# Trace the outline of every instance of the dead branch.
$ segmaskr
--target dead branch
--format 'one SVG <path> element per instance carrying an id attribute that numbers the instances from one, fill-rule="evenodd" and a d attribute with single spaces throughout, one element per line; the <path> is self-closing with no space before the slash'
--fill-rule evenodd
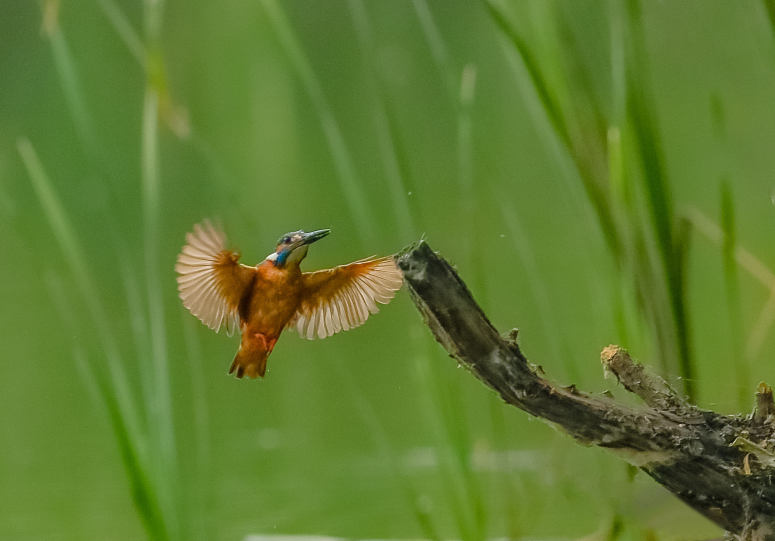
<path id="1" fill-rule="evenodd" d="M 465 366 L 479 379 L 500 394 L 504 401 L 560 427 L 583 444 L 607 448 L 645 472 L 700 513 L 729 532 L 735 539 L 755 541 L 775 541 L 775 444 L 772 391 L 765 385 L 759 385 L 756 411 L 748 416 L 727 416 L 701 409 L 685 401 L 660 377 L 650 373 L 617 346 L 608 346 L 602 353 L 603 368 L 615 375 L 624 388 L 640 397 L 646 406 L 633 409 L 605 396 L 592 396 L 577 390 L 575 386 L 563 387 L 547 379 L 529 363 L 514 340 L 502 337 L 475 302 L 465 284 L 450 265 L 422 241 L 396 257 L 413 300 L 437 340 L 458 362 Z"/>

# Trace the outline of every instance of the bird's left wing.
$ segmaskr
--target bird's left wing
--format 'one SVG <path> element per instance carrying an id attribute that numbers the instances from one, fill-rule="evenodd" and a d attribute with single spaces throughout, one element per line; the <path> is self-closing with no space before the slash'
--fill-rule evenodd
<path id="1" fill-rule="evenodd" d="M 227 250 L 225 234 L 207 221 L 194 226 L 194 230 L 186 235 L 186 244 L 177 259 L 175 269 L 178 274 L 177 280 L 180 297 L 185 307 L 211 329 L 218 331 L 224 325 L 229 335 L 239 328 L 239 305 L 245 294 L 249 292 L 256 277 L 256 268 L 237 263 L 241 254 Z"/>
<path id="2" fill-rule="evenodd" d="M 370 314 L 378 311 L 376 302 L 386 304 L 391 300 L 403 283 L 403 276 L 392 257 L 382 257 L 363 260 L 329 269 L 308 273 L 302 275 L 304 289 L 301 303 L 297 312 L 288 324 L 289 328 L 295 328 L 301 336 L 308 339 L 325 338 L 343 330 L 347 330 L 363 324 Z"/>

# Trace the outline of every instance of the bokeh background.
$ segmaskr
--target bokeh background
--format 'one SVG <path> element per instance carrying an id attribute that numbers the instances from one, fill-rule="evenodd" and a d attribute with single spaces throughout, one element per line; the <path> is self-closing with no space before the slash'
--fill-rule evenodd
<path id="1" fill-rule="evenodd" d="M 187 230 L 205 217 L 218 219 L 247 263 L 262 259 L 286 230 L 331 227 L 334 234 L 312 248 L 304 267 L 314 269 L 396 251 L 422 237 L 454 263 L 498 329 L 518 327 L 524 353 L 559 381 L 629 399 L 600 373 L 599 350 L 618 342 L 704 406 L 731 413 L 748 412 L 757 381 L 773 381 L 773 257 L 775 164 L 775 43 L 769 2 L 441 1 L 69 1 L 4 2 L 0 24 L 0 329 L 0 539 L 242 539 L 251 534 L 454 539 L 701 539 L 720 535 L 717 529 L 610 453 L 580 446 L 563 434 L 505 404 L 437 347 L 405 292 L 361 328 L 315 343 L 284 335 L 270 360 L 266 381 L 238 381 L 225 375 L 238 341 L 208 331 L 177 300 L 173 266 Z"/>

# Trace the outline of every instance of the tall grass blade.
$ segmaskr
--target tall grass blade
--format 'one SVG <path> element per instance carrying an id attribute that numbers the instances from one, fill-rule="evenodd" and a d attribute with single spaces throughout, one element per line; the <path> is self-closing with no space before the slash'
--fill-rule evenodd
<path id="1" fill-rule="evenodd" d="M 760 355 L 762 346 L 771 327 L 775 320 L 775 273 L 768 268 L 762 261 L 749 251 L 737 244 L 734 250 L 734 259 L 737 264 L 769 291 L 769 296 L 749 334 L 745 348 L 745 358 L 754 359 Z M 724 230 L 697 209 L 691 209 L 686 215 L 694 229 L 719 246 L 723 248 L 725 240 Z"/>
<path id="2" fill-rule="evenodd" d="M 373 214 L 357 174 L 353 160 L 335 115 L 325 96 L 321 83 L 315 74 L 282 8 L 276 0 L 260 0 L 269 18 L 281 44 L 319 115 L 322 127 L 338 174 L 337 178 L 351 214 L 355 221 L 361 241 L 365 244 L 374 239 Z"/>
<path id="3" fill-rule="evenodd" d="M 476 473 L 472 466 L 472 451 L 468 432 L 457 396 L 449 385 L 444 386 L 438 375 L 425 363 L 421 374 L 424 380 L 423 386 L 432 389 L 431 409 L 436 415 L 436 425 L 443 428 L 442 480 L 447 489 L 448 505 L 455 519 L 460 537 L 465 540 L 483 539 L 486 535 L 487 518 L 483 495 Z M 485 282 L 482 278 L 481 266 L 474 254 L 475 243 L 471 237 L 476 238 L 478 234 L 473 217 L 477 204 L 479 193 L 474 191 L 473 148 L 473 128 L 471 111 L 474 103 L 476 83 L 476 67 L 472 64 L 465 66 L 462 74 L 458 74 L 450 59 L 447 47 L 426 0 L 413 0 L 413 5 L 433 58 L 448 94 L 450 102 L 457 113 L 457 132 L 458 182 L 463 218 L 461 222 L 471 226 L 467 232 L 464 257 L 474 274 L 472 281 L 480 292 L 484 290 Z"/>
<path id="4" fill-rule="evenodd" d="M 90 386 L 97 389 L 101 404 L 104 406 L 116 439 L 123 463 L 129 479 L 131 496 L 151 540 L 166 541 L 169 537 L 164 518 L 152 483 L 146 474 L 133 443 L 133 438 L 130 434 L 125 423 L 125 419 L 116 400 L 113 385 L 107 381 L 100 372 L 89 368 L 90 364 L 85 358 L 76 354 L 76 361 L 84 378 L 93 380 Z"/>
<path id="5" fill-rule="evenodd" d="M 513 205 L 505 200 L 500 200 L 500 212 L 508 234 L 514 248 L 514 253 L 518 258 L 537 307 L 545 342 L 553 353 L 552 358 L 564 360 L 563 368 L 566 376 L 572 381 L 578 381 L 580 376 L 578 368 L 573 361 L 573 355 L 567 350 L 566 341 L 557 335 L 558 326 L 555 324 L 551 302 L 541 273 L 535 259 L 535 251 Z"/>
<path id="6" fill-rule="evenodd" d="M 456 71 L 451 64 L 447 47 L 443 39 L 426 0 L 413 0 L 412 4 L 414 8 L 433 59 L 438 69 L 449 96 L 450 103 L 455 103 L 457 100 L 457 78 Z"/>
<path id="7" fill-rule="evenodd" d="M 198 133 L 195 127 L 188 124 L 188 118 L 182 118 L 181 108 L 176 107 L 169 95 L 165 94 L 166 88 L 163 74 L 159 73 L 158 61 L 154 61 L 151 67 L 157 73 L 152 78 L 159 93 L 159 100 L 161 104 L 167 103 L 166 108 L 162 107 L 160 114 L 167 122 L 172 131 L 181 138 L 185 138 L 207 163 L 211 173 L 217 182 L 235 176 L 223 164 L 213 147 L 202 134 Z M 121 40 L 146 74 L 150 72 L 147 60 L 154 57 L 146 49 L 145 45 L 133 27 L 128 18 L 114 0 L 98 0 L 101 9 Z M 221 195 L 228 190 L 223 189 L 218 191 L 216 195 L 224 199 L 221 206 L 228 206 L 239 199 L 235 194 L 231 193 L 226 196 Z M 225 187 L 227 183 L 223 182 L 220 184 Z"/>
<path id="8" fill-rule="evenodd" d="M 125 418 L 115 398 L 115 393 L 110 384 L 79 347 L 73 350 L 73 357 L 77 371 L 95 403 L 100 404 L 107 413 L 107 419 L 116 439 L 120 455 L 129 480 L 132 499 L 149 536 L 154 539 L 166 539 L 166 532 L 153 489 L 138 454 L 138 440 L 130 435 L 125 422 Z M 47 273 L 45 279 L 52 302 L 61 319 L 72 335 L 78 335 L 78 330 L 72 317 L 72 300 L 68 298 L 60 276 L 53 273 Z"/>
<path id="9" fill-rule="evenodd" d="M 167 538 L 166 528 L 154 486 L 147 474 L 146 459 L 140 452 L 143 445 L 135 402 L 129 389 L 118 349 L 109 327 L 107 315 L 96 293 L 96 284 L 87 265 L 87 260 L 66 212 L 54 190 L 51 182 L 30 142 L 23 138 L 17 142 L 18 150 L 43 210 L 75 281 L 79 298 L 85 303 L 105 357 L 109 372 L 105 375 L 100 368 L 101 363 L 89 363 L 83 358 L 77 359 L 88 382 L 93 382 L 90 387 L 98 390 L 98 395 L 108 415 L 129 480 L 133 500 L 150 537 L 163 540 Z M 62 314 L 64 322 L 71 321 L 71 311 L 67 307 L 72 305 L 61 292 L 62 288 L 51 287 L 52 298 Z"/>
<path id="10" fill-rule="evenodd" d="M 212 516 L 206 511 L 213 508 L 212 483 L 210 432 L 210 419 L 209 408 L 206 400 L 207 386 L 203 377 L 205 373 L 202 352 L 195 333 L 194 321 L 187 314 L 183 314 L 184 319 L 181 323 L 183 330 L 186 358 L 190 363 L 192 405 L 192 423 L 194 431 L 196 446 L 196 471 L 195 482 L 189 488 L 193 505 L 196 512 L 189 518 L 192 522 L 190 529 L 192 537 L 199 539 L 206 540 L 214 539 L 213 523 Z"/>
<path id="11" fill-rule="evenodd" d="M 488 11 L 489 15 L 520 57 L 539 100 L 556 135 L 567 149 L 571 149 L 571 142 L 568 130 L 560 106 L 552 92 L 550 86 L 544 77 L 538 60 L 525 39 L 513 29 L 507 18 L 506 14 L 491 0 L 485 0 L 485 6 Z"/>
<path id="12" fill-rule="evenodd" d="M 616 321 L 622 343 L 632 344 L 633 349 L 640 343 L 645 347 L 647 342 L 643 337 L 644 321 L 638 317 L 649 303 L 644 294 L 647 270 L 642 255 L 646 252 L 635 249 L 643 243 L 641 229 L 637 220 L 636 191 L 628 170 L 626 141 L 628 142 L 626 63 L 624 18 L 620 12 L 622 8 L 616 0 L 612 0 L 609 19 L 611 39 L 609 48 L 611 61 L 612 120 L 607 130 L 608 177 L 610 189 L 612 210 L 620 239 L 621 257 L 619 263 L 623 268 L 633 270 L 618 273 L 618 286 L 616 290 Z"/>
<path id="13" fill-rule="evenodd" d="M 608 245 L 615 257 L 619 256 L 621 247 L 611 206 L 600 179 L 600 172 L 591 164 L 587 162 L 589 152 L 580 152 L 576 145 L 584 138 L 573 138 L 572 133 L 563 113 L 563 109 L 541 69 L 539 60 L 525 38 L 518 33 L 509 22 L 506 13 L 492 0 L 485 0 L 485 5 L 490 16 L 503 35 L 513 51 L 518 57 L 527 77 L 528 84 L 535 94 L 545 118 L 548 122 L 552 133 L 564 153 L 571 159 L 588 197 L 597 215 L 598 221 Z M 594 123 L 605 125 L 599 110 L 595 109 L 593 115 L 601 118 Z M 522 79 L 521 72 L 517 76 Z"/>
<path id="14" fill-rule="evenodd" d="M 750 405 L 750 376 L 748 362 L 748 357 L 744 355 L 742 343 L 742 315 L 739 285 L 738 268 L 735 258 L 737 247 L 736 222 L 732 189 L 729 182 L 725 179 L 721 182 L 720 189 L 721 224 L 723 235 L 722 255 L 726 296 L 727 302 L 729 336 L 732 346 L 732 358 L 737 360 L 736 364 L 738 408 L 742 411 Z"/>
<path id="15" fill-rule="evenodd" d="M 737 264 L 771 293 L 775 293 L 775 273 L 764 264 L 765 263 L 748 250 L 736 242 L 736 246 L 734 250 L 734 258 Z M 686 218 L 690 221 L 695 230 L 720 247 L 723 247 L 724 239 L 724 232 L 722 228 L 696 208 L 691 208 L 685 213 Z"/>
<path id="16" fill-rule="evenodd" d="M 188 521 L 180 522 L 183 498 L 179 491 L 179 475 L 170 392 L 169 366 L 164 305 L 164 292 L 161 286 L 159 252 L 161 182 L 159 160 L 159 136 L 160 96 L 165 94 L 165 77 L 160 43 L 161 35 L 163 4 L 162 0 L 145 0 L 145 29 L 148 71 L 143 106 L 141 134 L 141 188 L 143 219 L 143 236 L 151 362 L 150 372 L 144 375 L 146 383 L 153 391 L 153 399 L 150 405 L 151 434 L 158 445 L 158 455 L 154 456 L 156 474 L 158 479 L 161 504 L 167 518 L 171 538 L 178 539 L 185 537 L 183 528 Z"/>
<path id="17" fill-rule="evenodd" d="M 29 140 L 21 137 L 17 142 L 17 148 L 45 215 L 75 280 L 81 298 L 85 303 L 89 312 L 113 374 L 123 411 L 127 414 L 128 423 L 136 433 L 138 425 L 136 413 L 132 405 L 131 395 L 126 384 L 127 379 L 123 372 L 119 351 L 107 323 L 109 319 L 96 293 L 96 284 L 87 263 L 87 259 L 65 210 L 61 204 L 50 180 Z"/>
<path id="18" fill-rule="evenodd" d="M 130 53 L 140 65 L 141 67 L 145 68 L 146 54 L 145 47 L 139 35 L 135 30 L 129 20 L 123 12 L 118 4 L 113 0 L 97 0 L 98 5 Z"/>
<path id="19" fill-rule="evenodd" d="M 388 465 L 401 490 L 405 495 L 416 518 L 425 535 L 430 539 L 439 541 L 440 538 L 430 516 L 421 508 L 418 494 L 404 474 L 399 463 L 383 425 L 373 406 L 366 396 L 361 387 L 354 379 L 351 371 L 345 369 L 340 359 L 336 358 L 333 363 L 338 375 L 338 380 L 344 383 L 355 405 L 354 410 L 360 417 L 372 438 L 376 448 Z"/>
<path id="20" fill-rule="evenodd" d="M 401 234 L 416 238 L 421 229 L 418 225 L 418 213 L 411 204 L 413 180 L 411 174 L 410 161 L 400 132 L 399 125 L 395 112 L 383 94 L 382 99 L 384 116 L 378 120 L 382 126 L 378 132 L 380 139 L 380 150 L 390 184 L 396 217 L 396 220 L 403 224 L 400 228 Z"/>
<path id="21" fill-rule="evenodd" d="M 147 288 L 149 333 L 153 363 L 153 389 L 155 397 L 152 416 L 160 421 L 159 431 L 165 432 L 164 425 L 170 424 L 169 385 L 165 322 L 158 267 L 159 195 L 159 175 L 157 157 L 157 103 L 158 97 L 153 89 L 147 89 L 144 103 L 142 135 L 141 175 L 143 202 L 146 286 Z M 170 457 L 174 452 L 174 444 L 168 432 L 161 440 L 163 455 Z"/>
<path id="22" fill-rule="evenodd" d="M 334 364 L 356 406 L 353 410 L 357 411 L 373 438 L 376 447 L 387 462 L 402 491 L 405 495 L 425 535 L 432 539 L 440 539 L 431 519 L 420 507 L 418 494 L 403 473 L 378 415 L 349 371 L 345 370 L 341 363 L 337 360 Z M 394 148 L 389 148 L 394 143 L 386 125 L 387 120 L 384 108 L 384 98 L 380 90 L 376 73 L 371 69 L 372 84 L 378 96 L 377 121 L 383 156 L 392 196 L 397 225 L 407 238 L 413 229 L 412 219 L 404 195 L 403 181 L 399 170 Z M 357 35 L 364 55 L 364 64 L 376 66 L 371 38 L 371 31 L 365 8 L 360 0 L 350 0 L 349 5 Z M 308 87 L 317 87 L 316 93 L 320 94 L 318 105 L 323 108 L 328 108 L 322 97 L 322 90 L 317 84 L 298 43 L 286 43 L 286 48 L 296 50 L 294 54 L 299 56 L 297 68 L 306 73 Z M 274 4 L 269 9 L 278 9 L 274 16 L 278 18 L 274 22 L 275 26 L 285 27 L 289 34 L 284 41 L 294 41 L 284 16 Z M 344 163 L 350 161 L 349 154 L 343 155 Z"/>
<path id="23" fill-rule="evenodd" d="M 633 133 L 637 154 L 643 173 L 642 178 L 647 198 L 649 213 L 657 244 L 663 274 L 667 289 L 669 312 L 659 316 L 673 321 L 663 321 L 665 329 L 672 328 L 679 370 L 685 392 L 690 399 L 694 397 L 694 368 L 690 345 L 688 315 L 685 300 L 683 261 L 676 238 L 674 214 L 665 176 L 662 153 L 654 124 L 657 120 L 650 106 L 652 99 L 648 83 L 642 75 L 647 67 L 639 1 L 632 0 L 627 5 L 630 54 L 626 66 L 627 92 L 627 111 Z"/>
<path id="24" fill-rule="evenodd" d="M 454 424 L 463 421 L 450 411 L 452 404 L 446 393 L 455 393 L 449 381 L 445 382 L 436 364 L 430 361 L 433 357 L 432 352 L 429 351 L 419 356 L 417 365 L 422 388 L 429 390 L 430 407 L 426 409 L 434 414 L 431 424 L 439 430 L 437 438 L 442 444 L 436 446 L 442 474 L 441 478 L 448 507 L 456 524 L 458 535 L 462 541 L 477 541 L 474 532 L 473 520 L 465 503 L 467 497 L 463 483 L 466 477 L 458 457 L 465 455 L 469 447 L 466 441 L 461 443 L 456 441 Z"/>
<path id="25" fill-rule="evenodd" d="M 631 221 L 624 219 L 621 215 L 626 213 L 625 209 L 631 207 L 631 203 L 629 185 L 626 179 L 621 135 L 621 131 L 617 125 L 613 125 L 608 128 L 607 139 L 608 169 L 612 204 L 619 226 L 622 240 L 623 256 L 627 261 L 632 261 L 635 257 L 630 248 L 631 244 L 629 240 L 633 234 L 628 226 Z M 625 276 L 621 273 L 617 273 L 618 283 L 615 289 L 615 323 L 617 327 L 620 343 L 629 344 L 631 348 L 635 346 L 635 326 L 631 314 L 635 312 L 628 301 L 632 280 L 631 276 Z"/>
<path id="26" fill-rule="evenodd" d="M 387 102 L 377 69 L 376 53 L 374 52 L 373 33 L 366 9 L 361 0 L 349 0 L 350 11 L 363 56 L 365 71 L 369 74 L 370 82 L 376 97 L 375 117 L 382 159 L 390 191 L 396 226 L 403 238 L 408 239 L 415 230 L 414 221 L 407 202 L 404 175 L 399 154 L 400 141 L 389 116 Z M 421 504 L 420 495 L 402 471 L 382 424 L 372 406 L 352 379 L 352 375 L 337 362 L 336 366 L 355 400 L 358 411 L 370 431 L 377 447 L 386 459 L 425 537 L 430 539 L 441 540 L 431 516 Z"/>
<path id="27" fill-rule="evenodd" d="M 521 66 L 559 145 L 573 163 L 596 214 L 608 246 L 622 270 L 634 276 L 638 297 L 648 318 L 652 321 L 661 357 L 681 375 L 687 393 L 692 394 L 694 369 L 690 350 L 688 318 L 684 297 L 683 246 L 677 236 L 673 210 L 663 171 L 662 160 L 647 88 L 639 77 L 645 58 L 639 26 L 639 6 L 634 2 L 627 4 L 626 31 L 621 16 L 612 18 L 612 49 L 627 50 L 628 54 L 612 53 L 615 108 L 618 124 L 611 133 L 602 107 L 597 103 L 583 69 L 573 38 L 561 14 L 549 15 L 560 29 L 564 42 L 551 50 L 563 51 L 565 68 L 571 75 L 571 86 L 554 88 L 531 44 L 510 24 L 506 12 L 491 0 L 485 4 L 492 18 L 521 62 Z M 652 243 L 649 235 L 638 220 L 642 213 L 632 197 L 625 171 L 626 157 L 630 151 L 637 156 L 650 229 L 656 242 Z M 623 148 L 619 136 L 625 127 L 628 139 L 632 132 L 632 144 Z M 614 142 L 617 156 L 606 156 Z M 619 14 L 618 6 L 612 6 L 612 12 Z M 563 80 L 561 70 L 555 78 Z M 658 276 L 647 276 L 656 271 Z"/>
<path id="28" fill-rule="evenodd" d="M 544 69 L 545 62 L 541 61 L 526 38 L 517 31 L 509 21 L 505 12 L 496 2 L 488 1 L 486 5 L 492 19 L 504 37 L 506 56 L 525 95 L 528 108 L 535 118 L 537 127 L 542 128 L 548 143 L 558 151 L 561 165 L 569 164 L 568 177 L 573 179 L 572 187 L 580 183 L 596 215 L 597 221 L 609 248 L 620 268 L 626 264 L 623 243 L 623 234 L 611 187 L 605 183 L 610 163 L 606 155 L 606 121 L 602 109 L 595 101 L 588 81 L 578 76 L 570 80 L 579 87 L 568 86 L 564 91 L 552 88 Z M 575 68 L 566 70 L 574 74 L 581 73 L 580 60 L 567 51 L 566 57 L 553 59 L 560 78 L 564 65 L 570 65 Z M 562 34 L 568 41 L 570 33 L 555 10 L 549 9 L 544 16 L 550 20 L 543 26 L 557 25 L 561 27 Z M 562 42 L 552 48 L 559 53 L 573 48 Z M 574 364 L 567 363 L 571 374 L 578 372 Z M 572 102 L 560 104 L 559 95 Z M 616 179 L 623 184 L 624 180 L 621 176 Z"/>
<path id="29" fill-rule="evenodd" d="M 142 375 L 144 382 L 154 392 L 149 408 L 149 421 L 151 436 L 155 445 L 154 470 L 158 482 L 161 506 L 166 518 L 171 539 L 189 538 L 187 528 L 191 521 L 183 515 L 187 507 L 180 489 L 175 430 L 170 393 L 171 388 L 164 304 L 164 290 L 161 285 L 159 250 L 159 240 L 161 232 L 161 175 L 159 159 L 159 120 L 163 113 L 160 103 L 168 98 L 161 39 L 164 5 L 163 0 L 145 0 L 143 9 L 146 58 L 146 78 L 140 138 L 140 179 L 143 225 L 143 245 L 150 345 L 149 357 L 150 365 L 146 362 Z"/>
<path id="30" fill-rule="evenodd" d="M 476 84 L 476 67 L 472 64 L 466 65 L 460 75 L 452 64 L 446 44 L 426 0 L 413 0 L 413 4 L 425 38 L 457 116 L 457 132 L 458 182 L 462 216 L 461 223 L 469 225 L 464 235 L 464 257 L 473 273 L 472 283 L 485 295 L 486 281 L 483 276 L 483 257 L 476 257 L 475 250 L 478 245 L 475 241 L 479 234 L 474 217 L 481 191 L 474 191 L 473 138 L 472 108 L 474 103 Z M 437 415 L 439 426 L 444 427 L 445 453 L 451 455 L 445 458 L 446 472 L 441 478 L 448 488 L 449 505 L 455 517 L 461 538 L 476 540 L 486 538 L 487 518 L 482 489 L 472 466 L 472 451 L 467 428 L 456 393 L 450 393 L 451 387 L 443 388 L 438 378 L 432 378 L 433 398 L 432 408 Z M 431 385 L 431 381 L 426 379 L 425 385 Z"/>
<path id="31" fill-rule="evenodd" d="M 688 315 L 686 302 L 687 280 L 687 262 L 691 236 L 691 227 L 689 221 L 683 217 L 678 218 L 674 227 L 674 246 L 673 255 L 675 267 L 675 291 L 671 292 L 674 297 L 673 303 L 677 304 L 675 317 L 678 336 L 679 350 L 682 370 L 681 377 L 687 380 L 684 384 L 684 388 L 688 396 L 695 397 L 695 382 L 693 378 L 695 371 L 693 360 L 691 355 L 688 322 Z"/>
<path id="32" fill-rule="evenodd" d="M 390 193 L 396 226 L 405 242 L 409 240 L 417 231 L 414 218 L 408 203 L 408 171 L 398 130 L 389 107 L 386 91 L 383 87 L 378 69 L 378 62 L 373 38 L 374 34 L 363 0 L 349 0 L 349 6 L 363 58 L 364 71 L 369 75 L 370 83 L 376 97 L 375 118 L 381 156 Z"/>
<path id="33" fill-rule="evenodd" d="M 719 188 L 720 210 L 720 223 L 723 234 L 722 257 L 728 321 L 727 327 L 731 349 L 729 358 L 733 359 L 737 382 L 737 406 L 739 411 L 743 411 L 749 407 L 750 399 L 750 372 L 751 358 L 744 349 L 743 341 L 742 308 L 739 284 L 738 266 L 735 255 L 738 249 L 737 240 L 734 195 L 731 182 L 726 171 L 722 170 Z M 723 157 L 724 170 L 728 167 L 727 149 L 729 148 L 725 107 L 721 97 L 716 93 L 712 94 L 709 108 L 715 135 L 718 143 L 718 154 Z"/>
<path id="34" fill-rule="evenodd" d="M 460 79 L 457 113 L 457 137 L 458 179 L 460 198 L 462 207 L 461 212 L 462 223 L 466 228 L 464 256 L 473 272 L 473 280 L 478 290 L 482 292 L 482 296 L 486 298 L 486 281 L 483 276 L 485 259 L 477 253 L 477 248 L 481 243 L 476 241 L 481 238 L 475 217 L 478 205 L 479 194 L 487 190 L 475 190 L 473 154 L 473 129 L 472 110 L 475 98 L 476 82 L 476 66 L 468 63 L 463 69 Z"/>
<path id="35" fill-rule="evenodd" d="M 506 531 L 505 538 L 510 541 L 516 541 L 522 539 L 525 526 L 527 522 L 522 504 L 526 484 L 521 475 L 501 475 L 495 482 L 499 487 L 501 496 L 499 505 L 493 506 L 494 514 L 499 512 L 504 519 Z M 507 412 L 499 400 L 491 400 L 490 404 L 493 440 L 493 447 L 502 458 L 498 460 L 498 465 L 504 472 L 509 471 L 510 463 L 508 454 L 505 450 L 512 448 L 513 444 L 509 440 L 509 432 L 506 427 L 505 419 Z M 537 503 L 538 498 L 534 498 L 534 504 Z"/>
<path id="36" fill-rule="evenodd" d="M 77 76 L 74 59 L 66 39 L 60 27 L 58 18 L 59 2 L 55 0 L 45 0 L 44 9 L 43 31 L 50 44 L 55 67 L 57 71 L 71 116 L 79 138 L 88 156 L 94 159 L 97 155 L 97 147 L 93 127 L 93 123 L 83 98 L 84 94 Z"/>
<path id="37" fill-rule="evenodd" d="M 155 390 L 149 379 L 152 364 L 150 341 L 150 330 L 147 317 L 148 310 L 146 300 L 134 269 L 134 264 L 126 253 L 120 250 L 116 257 L 120 263 L 120 273 L 126 299 L 126 312 L 130 323 L 136 356 L 140 370 L 141 380 L 141 390 L 142 400 L 139 406 L 145 408 L 145 417 L 150 425 L 154 423 L 152 406 L 156 400 L 154 396 Z M 122 245 L 116 242 L 117 247 Z"/>
<path id="38" fill-rule="evenodd" d="M 481 263 L 484 259 L 476 253 L 480 244 L 476 241 L 482 232 L 478 230 L 478 223 L 474 216 L 479 204 L 482 190 L 474 190 L 473 131 L 472 113 L 475 97 L 477 70 L 475 64 L 469 63 L 460 72 L 452 63 L 447 46 L 427 2 L 423 0 L 413 0 L 413 6 L 432 56 L 449 96 L 450 103 L 457 115 L 456 151 L 457 161 L 457 177 L 459 192 L 461 218 L 460 223 L 465 225 L 465 230 L 461 232 L 463 258 L 471 270 L 471 282 L 484 298 L 487 283 Z"/>

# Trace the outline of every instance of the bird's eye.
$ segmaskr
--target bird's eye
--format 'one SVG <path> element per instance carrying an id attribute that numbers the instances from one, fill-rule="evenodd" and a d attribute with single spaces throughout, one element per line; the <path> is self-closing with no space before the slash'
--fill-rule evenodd
<path id="1" fill-rule="evenodd" d="M 287 236 L 283 239 L 283 243 L 285 243 L 286 244 L 291 242 L 291 238 L 288 236 Z"/>

